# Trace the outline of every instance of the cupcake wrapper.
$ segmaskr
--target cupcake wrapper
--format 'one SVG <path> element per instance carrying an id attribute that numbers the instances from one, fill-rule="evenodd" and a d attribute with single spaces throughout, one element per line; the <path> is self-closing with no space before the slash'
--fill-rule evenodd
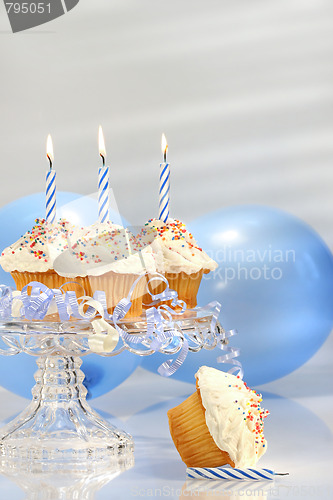
<path id="1" fill-rule="evenodd" d="M 92 293 L 98 290 L 102 290 L 105 291 L 109 315 L 113 313 L 115 307 L 121 299 L 127 297 L 133 284 L 138 277 L 138 275 L 130 274 L 120 274 L 111 271 L 101 276 L 88 276 Z M 132 305 L 125 317 L 130 318 L 140 316 L 142 312 L 142 300 L 145 289 L 145 280 L 143 277 L 136 285 L 133 291 L 131 298 Z"/>
<path id="2" fill-rule="evenodd" d="M 66 283 L 62 290 L 67 291 L 74 291 L 78 297 L 85 295 L 93 296 L 94 292 L 100 290 L 105 291 L 109 315 L 112 314 L 115 307 L 121 299 L 126 298 L 132 286 L 139 275 L 123 274 L 109 272 L 101 276 L 93 276 L 68 278 L 60 276 L 53 269 L 45 272 L 23 272 L 13 271 L 11 274 L 18 290 L 22 290 L 24 286 L 33 281 L 38 281 L 44 284 L 49 288 L 59 288 Z M 140 316 L 142 312 L 142 297 L 145 290 L 145 280 L 142 278 L 138 283 L 135 288 L 132 295 L 132 305 L 125 318 L 130 318 Z"/>
<path id="3" fill-rule="evenodd" d="M 189 467 L 219 467 L 226 464 L 230 464 L 233 468 L 235 465 L 226 452 L 217 447 L 207 427 L 205 417 L 205 410 L 202 403 L 199 389 L 178 406 L 168 411 L 169 426 L 172 439 L 184 463 Z"/>
<path id="4" fill-rule="evenodd" d="M 62 277 L 52 270 L 49 270 L 45 272 L 25 272 L 13 271 L 11 274 L 16 284 L 17 290 L 22 290 L 24 286 L 33 281 L 37 281 L 43 283 L 49 288 L 59 288 L 64 285 L 63 290 L 66 291 L 75 291 L 78 297 L 91 294 L 91 287 L 88 279 L 79 277 L 71 278 Z"/>

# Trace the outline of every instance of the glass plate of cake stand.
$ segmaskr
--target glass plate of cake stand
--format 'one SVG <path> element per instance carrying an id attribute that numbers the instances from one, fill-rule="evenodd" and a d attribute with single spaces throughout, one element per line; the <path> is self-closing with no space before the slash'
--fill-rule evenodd
<path id="1" fill-rule="evenodd" d="M 24 353 L 35 356 L 38 368 L 35 374 L 36 385 L 32 389 L 32 401 L 22 413 L 0 429 L 0 469 L 8 468 L 9 464 L 12 470 L 47 471 L 67 470 L 72 472 L 95 470 L 100 466 L 117 474 L 131 467 L 134 463 L 134 445 L 132 437 L 124 431 L 117 429 L 90 407 L 86 400 L 86 389 L 83 384 L 84 375 L 80 368 L 82 362 L 81 358 L 92 353 L 89 340 L 93 334 L 92 322 L 85 320 L 74 320 L 59 322 L 19 319 L 21 320 L 0 320 L 0 354 L 9 356 Z M 170 321 L 162 325 L 167 338 L 157 351 L 175 359 L 187 343 L 189 352 L 197 352 L 203 348 L 212 350 L 219 344 L 228 343 L 224 336 L 224 331 L 218 323 L 212 329 L 213 309 L 189 310 L 182 315 L 173 318 L 177 331 L 177 337 L 167 337 Z M 157 349 L 151 347 L 154 338 L 147 330 L 146 320 L 140 317 L 134 320 L 121 320 L 118 324 L 133 341 L 124 341 L 122 335 L 115 349 L 111 352 L 98 352 L 102 356 L 114 357 L 127 350 L 140 356 L 153 355 Z"/>

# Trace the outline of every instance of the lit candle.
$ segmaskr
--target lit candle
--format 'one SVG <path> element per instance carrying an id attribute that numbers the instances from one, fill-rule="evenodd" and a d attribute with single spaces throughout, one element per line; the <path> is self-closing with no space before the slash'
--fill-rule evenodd
<path id="1" fill-rule="evenodd" d="M 55 222 L 56 214 L 56 173 L 53 167 L 54 157 L 52 140 L 49 134 L 47 138 L 47 143 L 46 152 L 49 163 L 49 169 L 46 174 L 46 221 L 51 224 Z"/>
<path id="2" fill-rule="evenodd" d="M 170 168 L 167 162 L 167 152 L 168 146 L 166 138 L 164 134 L 162 134 L 162 139 L 161 143 L 163 158 L 163 163 L 160 164 L 160 174 L 159 197 L 159 219 L 166 223 L 169 217 L 170 186 Z"/>
<path id="3" fill-rule="evenodd" d="M 100 125 L 99 130 L 99 153 L 102 160 L 102 165 L 99 169 L 98 184 L 98 192 L 99 214 L 99 221 L 100 223 L 109 221 L 109 167 L 105 166 L 106 159 L 106 155 L 104 138 L 102 128 Z"/>

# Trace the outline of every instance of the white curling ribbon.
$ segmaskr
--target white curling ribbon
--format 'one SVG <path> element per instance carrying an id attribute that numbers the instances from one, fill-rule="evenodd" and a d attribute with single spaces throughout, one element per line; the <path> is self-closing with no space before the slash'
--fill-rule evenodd
<path id="1" fill-rule="evenodd" d="M 81 302 L 78 308 L 80 315 L 86 318 L 92 317 L 96 316 L 97 313 L 101 315 L 103 319 L 104 317 L 104 310 L 102 304 L 98 301 L 88 296 L 83 296 L 79 299 Z M 91 308 L 93 308 L 89 311 L 84 312 L 85 305 Z M 92 311 L 95 310 L 96 312 Z"/>
<path id="2" fill-rule="evenodd" d="M 119 334 L 117 330 L 108 323 L 102 318 L 95 320 L 91 323 L 95 333 L 90 336 L 88 340 L 88 344 L 91 350 L 96 353 L 109 353 L 113 351 L 117 345 L 119 340 Z"/>
<path id="3" fill-rule="evenodd" d="M 13 300 L 12 305 L 12 309 L 11 313 L 14 318 L 18 318 L 22 317 L 22 313 L 21 310 L 23 306 L 23 302 L 21 298 L 21 292 L 17 290 L 13 291 L 12 294 Z"/>
<path id="4" fill-rule="evenodd" d="M 57 314 L 58 312 L 58 308 L 55 300 L 54 297 L 51 301 L 49 306 L 47 310 L 47 315 Z"/>
<path id="5" fill-rule="evenodd" d="M 79 306 L 79 313 L 87 316 L 88 312 L 84 313 L 84 309 L 87 305 L 90 309 L 91 307 L 90 314 L 93 318 L 97 313 L 101 315 L 101 318 L 93 320 L 91 323 L 94 333 L 88 339 L 89 348 L 96 353 L 109 353 L 113 351 L 117 345 L 119 340 L 119 334 L 117 330 L 104 320 L 104 309 L 102 304 L 98 301 L 88 296 L 81 297 L 82 301 Z"/>

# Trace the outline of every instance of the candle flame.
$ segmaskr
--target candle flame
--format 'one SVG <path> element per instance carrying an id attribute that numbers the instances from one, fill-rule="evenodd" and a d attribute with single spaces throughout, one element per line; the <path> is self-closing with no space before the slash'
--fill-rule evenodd
<path id="1" fill-rule="evenodd" d="M 164 133 L 162 134 L 161 145 L 162 153 L 164 158 L 164 162 L 166 162 L 166 161 L 168 146 L 167 140 Z"/>
<path id="2" fill-rule="evenodd" d="M 47 157 L 50 163 L 50 168 L 52 168 L 53 160 L 54 162 L 53 144 L 52 139 L 50 133 L 47 138 L 47 142 L 46 151 Z"/>
<path id="3" fill-rule="evenodd" d="M 106 152 L 103 131 L 101 126 L 99 126 L 99 153 L 103 161 L 103 167 L 105 164 Z"/>

